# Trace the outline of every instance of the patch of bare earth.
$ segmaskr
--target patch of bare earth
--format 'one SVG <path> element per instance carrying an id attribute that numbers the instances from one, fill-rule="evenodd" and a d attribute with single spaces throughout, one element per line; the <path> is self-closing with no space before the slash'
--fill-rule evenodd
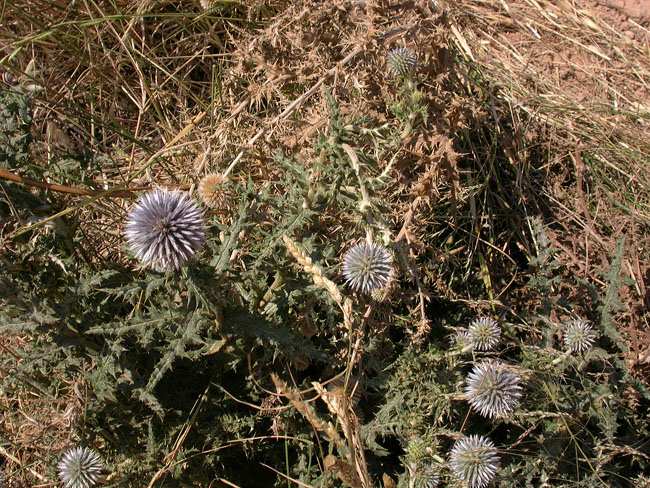
<path id="1" fill-rule="evenodd" d="M 623 14 L 630 17 L 634 17 L 642 21 L 650 22 L 650 0 L 600 0 L 599 3 L 617 9 Z"/>

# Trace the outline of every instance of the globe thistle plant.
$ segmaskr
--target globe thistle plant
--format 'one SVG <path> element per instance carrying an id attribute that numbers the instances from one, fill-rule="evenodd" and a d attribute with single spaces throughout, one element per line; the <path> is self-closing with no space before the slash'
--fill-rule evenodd
<path id="1" fill-rule="evenodd" d="M 103 464 L 98 453 L 91 449 L 83 447 L 74 447 L 65 452 L 58 464 L 59 477 L 65 488 L 89 488 L 97 484 L 101 476 Z"/>
<path id="2" fill-rule="evenodd" d="M 353 246 L 345 253 L 343 261 L 343 276 L 348 285 L 354 290 L 367 295 L 386 286 L 389 282 L 391 278 L 393 270 L 392 261 L 392 256 L 389 250 L 379 245 L 373 243 L 363 242 Z"/>
<path id="3" fill-rule="evenodd" d="M 205 240 L 205 231 L 202 212 L 187 193 L 157 189 L 143 195 L 130 210 L 125 228 L 125 234 L 130 250 L 144 264 L 158 271 L 176 271 L 191 258 L 202 246 Z"/>
<path id="4" fill-rule="evenodd" d="M 466 483 L 469 488 L 485 488 L 494 478 L 499 466 L 499 458 L 497 454 L 497 450 L 491 440 L 486 437 L 477 435 L 472 435 L 459 439 L 454 445 L 450 454 L 450 467 L 455 476 Z"/>
<path id="5" fill-rule="evenodd" d="M 389 51 L 386 57 L 387 66 L 390 74 L 395 77 L 405 77 L 411 74 L 414 70 L 417 64 L 417 55 L 411 50 L 404 47 L 398 47 Z"/>
<path id="6" fill-rule="evenodd" d="M 487 317 L 482 317 L 474 320 L 469 326 L 468 331 L 471 341 L 475 350 L 482 351 L 488 351 L 493 349 L 499 343 L 501 331 L 498 324 L 494 319 Z"/>
<path id="7" fill-rule="evenodd" d="M 465 395 L 472 408 L 485 417 L 492 418 L 504 417 L 512 413 L 519 403 L 522 393 L 521 378 L 501 363 L 492 361 L 486 361 L 475 365 L 466 380 Z"/>
<path id="8" fill-rule="evenodd" d="M 589 350 L 592 346 L 598 335 L 587 321 L 583 320 L 573 320 L 565 324 L 563 334 L 563 339 L 565 347 L 568 351 L 580 353 L 583 353 Z"/>

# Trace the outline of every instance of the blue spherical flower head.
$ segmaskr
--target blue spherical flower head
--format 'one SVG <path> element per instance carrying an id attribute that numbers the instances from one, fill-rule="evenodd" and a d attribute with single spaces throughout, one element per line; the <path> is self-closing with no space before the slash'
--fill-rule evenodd
<path id="1" fill-rule="evenodd" d="M 184 264 L 201 248 L 205 241 L 205 230 L 202 211 L 185 192 L 157 189 L 143 195 L 130 210 L 125 227 L 125 233 L 130 250 L 145 265 L 159 271 L 176 271 Z"/>
<path id="2" fill-rule="evenodd" d="M 392 264 L 392 256 L 389 250 L 374 243 L 362 242 L 349 249 L 344 256 L 343 269 L 343 275 L 348 285 L 354 290 L 368 295 L 375 291 L 385 287 L 389 282 L 391 278 L 393 269 Z"/>
<path id="3" fill-rule="evenodd" d="M 437 488 L 440 482 L 439 473 L 439 469 L 433 465 L 428 463 L 424 463 L 417 467 L 413 484 L 414 488 Z"/>
<path id="4" fill-rule="evenodd" d="M 67 451 L 58 463 L 59 476 L 64 488 L 89 488 L 97 484 L 101 476 L 103 465 L 100 457 L 94 450 L 83 447 L 76 447 Z"/>
<path id="5" fill-rule="evenodd" d="M 598 336 L 589 323 L 584 320 L 574 320 L 565 324 L 563 336 L 564 344 L 567 350 L 572 352 L 583 353 L 589 350 Z"/>
<path id="6" fill-rule="evenodd" d="M 504 364 L 494 361 L 485 361 L 475 365 L 466 380 L 465 395 L 472 408 L 484 416 L 490 418 L 506 417 L 513 412 L 518 405 L 522 394 L 521 379 L 517 374 L 509 370 Z"/>
<path id="7" fill-rule="evenodd" d="M 469 335 L 475 350 L 482 351 L 488 351 L 493 349 L 499 343 L 501 331 L 499 325 L 494 319 L 487 317 L 481 317 L 473 321 L 468 328 Z"/>
<path id="8" fill-rule="evenodd" d="M 459 439 L 454 445 L 450 454 L 450 467 L 453 473 L 461 480 L 465 482 L 468 488 L 485 488 L 494 478 L 499 466 L 499 458 L 497 454 L 497 450 L 491 440 L 486 437 L 477 435 L 472 435 Z"/>

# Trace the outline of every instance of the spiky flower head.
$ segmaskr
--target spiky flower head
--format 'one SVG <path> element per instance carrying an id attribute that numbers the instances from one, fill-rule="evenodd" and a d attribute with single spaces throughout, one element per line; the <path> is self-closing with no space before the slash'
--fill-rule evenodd
<path id="1" fill-rule="evenodd" d="M 438 487 L 440 481 L 439 474 L 439 469 L 434 466 L 433 464 L 424 463 L 419 465 L 415 473 L 414 478 L 414 482 L 413 486 L 416 488 L 434 488 Z"/>
<path id="2" fill-rule="evenodd" d="M 199 195 L 206 206 L 212 209 L 220 209 L 224 207 L 226 200 L 226 194 L 224 184 L 228 180 L 222 174 L 211 173 L 203 177 L 199 183 L 198 190 Z"/>
<path id="3" fill-rule="evenodd" d="M 504 364 L 494 361 L 485 361 L 475 365 L 466 380 L 465 395 L 472 408 L 484 416 L 490 418 L 504 417 L 512 413 L 518 405 L 522 394 L 521 379 L 518 375 L 510 370 Z"/>
<path id="4" fill-rule="evenodd" d="M 389 73 L 395 77 L 405 77 L 411 74 L 414 70 L 417 64 L 417 55 L 411 50 L 404 47 L 398 47 L 389 51 L 386 57 L 386 61 Z"/>
<path id="5" fill-rule="evenodd" d="M 392 256 L 389 250 L 379 245 L 373 243 L 369 243 L 364 241 L 351 247 L 344 255 L 343 270 L 343 275 L 348 285 L 356 291 L 366 294 L 370 294 L 374 291 L 385 287 L 389 282 L 393 272 L 392 263 Z"/>
<path id="6" fill-rule="evenodd" d="M 455 333 L 452 338 L 453 345 L 462 349 L 469 348 L 469 347 L 473 348 L 473 343 L 470 335 L 468 330 L 464 328 L 456 329 Z"/>
<path id="7" fill-rule="evenodd" d="M 102 461 L 98 453 L 91 449 L 83 447 L 74 447 L 65 452 L 58 464 L 59 476 L 64 488 L 89 488 L 95 485 L 99 481 L 103 467 Z"/>
<path id="8" fill-rule="evenodd" d="M 420 437 L 414 437 L 408 441 L 405 451 L 405 453 L 409 461 L 409 464 L 413 464 L 419 467 L 422 463 L 423 460 L 430 458 L 432 452 L 430 440 L 426 440 Z"/>
<path id="9" fill-rule="evenodd" d="M 491 440 L 486 437 L 478 435 L 472 435 L 459 439 L 454 445 L 450 454 L 450 465 L 451 469 L 456 476 L 467 484 L 468 488 L 484 488 L 492 481 L 495 476 L 499 466 L 499 458 L 497 454 L 497 450 Z"/>
<path id="10" fill-rule="evenodd" d="M 205 240 L 205 232 L 202 211 L 185 192 L 156 189 L 143 195 L 130 210 L 125 228 L 125 234 L 131 251 L 144 264 L 158 271 L 176 271 L 201 248 Z"/>
<path id="11" fill-rule="evenodd" d="M 567 322 L 564 327 L 563 336 L 564 345 L 568 351 L 582 353 L 588 351 L 592 346 L 598 335 L 587 321 L 578 319 Z"/>
<path id="12" fill-rule="evenodd" d="M 474 320 L 469 326 L 468 331 L 470 338 L 475 350 L 482 351 L 488 351 L 493 349 L 498 343 L 500 339 L 501 330 L 498 324 L 494 319 L 487 317 L 481 317 Z"/>

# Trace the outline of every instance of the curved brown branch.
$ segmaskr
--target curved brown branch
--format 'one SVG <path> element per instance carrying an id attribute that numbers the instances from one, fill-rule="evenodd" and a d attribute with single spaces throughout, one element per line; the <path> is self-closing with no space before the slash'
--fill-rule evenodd
<path id="1" fill-rule="evenodd" d="M 104 190 L 95 190 L 40 181 L 29 179 L 0 168 L 0 179 L 11 181 L 27 186 L 35 187 L 52 191 L 57 192 L 83 196 L 129 197 L 133 197 L 136 192 L 150 189 L 150 186 L 145 186 L 130 188 L 116 188 Z M 183 190 L 186 187 L 182 186 Z"/>

